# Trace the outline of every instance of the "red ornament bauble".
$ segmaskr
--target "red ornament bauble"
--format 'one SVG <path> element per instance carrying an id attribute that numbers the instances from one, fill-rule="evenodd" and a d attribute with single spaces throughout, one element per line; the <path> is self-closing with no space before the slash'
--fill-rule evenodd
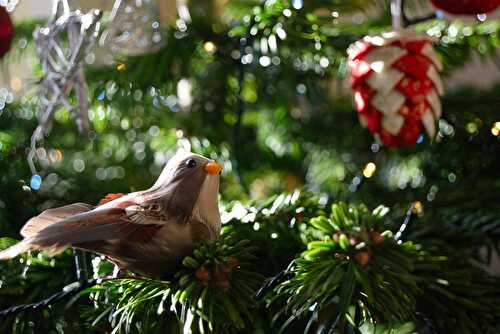
<path id="1" fill-rule="evenodd" d="M 2 58 L 10 49 L 14 33 L 14 28 L 12 22 L 8 13 L 4 7 L 0 6 L 0 58 Z"/>
<path id="2" fill-rule="evenodd" d="M 351 70 L 351 85 L 354 91 L 355 108 L 359 114 L 361 123 L 380 138 L 384 144 L 390 146 L 415 145 L 424 128 L 431 139 L 436 135 L 436 120 L 441 116 L 441 106 L 439 96 L 443 94 L 443 86 L 438 73 L 442 67 L 433 48 L 429 37 L 417 34 L 412 31 L 386 33 L 379 36 L 368 36 L 352 45 L 348 50 L 349 60 L 349 66 Z"/>
<path id="3" fill-rule="evenodd" d="M 442 10 L 452 14 L 461 15 L 474 15 L 486 13 L 490 12 L 494 10 L 500 6 L 500 0 L 431 0 L 434 6 Z"/>

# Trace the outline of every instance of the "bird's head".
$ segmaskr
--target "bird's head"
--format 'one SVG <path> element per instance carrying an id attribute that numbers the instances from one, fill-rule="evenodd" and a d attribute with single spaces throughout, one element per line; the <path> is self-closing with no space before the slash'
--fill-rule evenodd
<path id="1" fill-rule="evenodd" d="M 180 152 L 170 159 L 156 182 L 151 190 L 161 197 L 163 203 L 165 203 L 168 213 L 186 219 L 194 216 L 212 225 L 216 225 L 220 226 L 220 217 L 218 207 L 219 177 L 223 167 L 213 160 L 200 155 L 187 152 Z"/>

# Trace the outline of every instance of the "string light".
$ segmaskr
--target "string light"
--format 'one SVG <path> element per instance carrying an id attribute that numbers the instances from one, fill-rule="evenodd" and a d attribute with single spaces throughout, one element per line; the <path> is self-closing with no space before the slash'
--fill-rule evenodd
<path id="1" fill-rule="evenodd" d="M 42 183 L 42 179 L 40 175 L 36 174 L 34 175 L 33 175 L 30 181 L 30 185 L 31 189 L 38 190 L 40 189 Z"/>
<path id="2" fill-rule="evenodd" d="M 303 6 L 303 0 L 292 0 L 292 4 L 293 8 L 297 9 L 298 10 L 302 8 Z"/>
<path id="3" fill-rule="evenodd" d="M 126 69 L 126 65 L 123 63 L 119 63 L 116 68 L 117 68 L 118 72 L 119 70 L 120 72 L 125 70 Z"/>
<path id="4" fill-rule="evenodd" d="M 500 122 L 495 122 L 491 129 L 491 133 L 495 136 L 499 136 L 500 134 Z"/>
<path id="5" fill-rule="evenodd" d="M 486 21 L 487 17 L 487 15 L 485 14 L 478 14 L 477 17 L 478 20 L 482 22 Z"/>
<path id="6" fill-rule="evenodd" d="M 203 47 L 206 52 L 210 54 L 214 53 L 216 49 L 216 45 L 212 42 L 210 41 L 206 41 L 208 42 L 205 42 Z"/>
<path id="7" fill-rule="evenodd" d="M 364 167 L 363 172 L 364 177 L 369 178 L 371 178 L 374 174 L 376 170 L 376 164 L 372 162 L 370 162 Z"/>
<path id="8" fill-rule="evenodd" d="M 422 212 L 423 208 L 423 204 L 419 201 L 418 200 L 414 202 L 413 207 L 413 213 L 416 214 L 420 214 Z"/>

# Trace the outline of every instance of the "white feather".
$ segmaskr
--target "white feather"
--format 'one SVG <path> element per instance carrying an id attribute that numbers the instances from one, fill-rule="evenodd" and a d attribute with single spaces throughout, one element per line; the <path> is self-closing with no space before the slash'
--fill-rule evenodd
<path id="1" fill-rule="evenodd" d="M 193 209 L 193 216 L 200 221 L 206 223 L 210 229 L 210 230 L 215 232 L 215 235 L 211 236 L 213 239 L 217 238 L 221 227 L 221 219 L 218 204 L 219 180 L 219 175 L 207 175 L 203 183 L 197 200 Z"/>

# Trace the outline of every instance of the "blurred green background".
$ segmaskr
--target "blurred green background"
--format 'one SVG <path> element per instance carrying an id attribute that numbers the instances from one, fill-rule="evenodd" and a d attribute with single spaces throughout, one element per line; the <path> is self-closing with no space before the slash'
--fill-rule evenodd
<path id="1" fill-rule="evenodd" d="M 442 100 L 444 113 L 436 140 L 423 137 L 415 147 L 395 149 L 384 148 L 359 124 L 347 84 L 346 47 L 365 35 L 390 29 L 390 18 L 387 1 L 283 1 L 251 1 L 232 0 L 194 2 L 189 6 L 191 22 L 187 22 L 171 13 L 162 20 L 162 30 L 166 43 L 159 51 L 135 57 L 107 53 L 101 47 L 94 50 L 84 69 L 89 89 L 91 132 L 80 135 L 68 110 L 61 108 L 54 115 L 50 134 L 40 143 L 36 156 L 42 182 L 39 191 L 30 187 L 31 174 L 26 159 L 31 135 L 37 124 L 38 84 L 42 73 L 34 51 L 32 31 L 44 19 L 16 20 L 16 34 L 12 49 L 0 64 L 10 73 L 6 88 L 0 88 L 0 148 L 0 236 L 19 239 L 18 229 L 31 217 L 48 208 L 75 202 L 96 203 L 108 193 L 137 191 L 151 186 L 166 162 L 178 149 L 191 150 L 218 160 L 224 165 L 221 187 L 221 211 L 232 210 L 235 202 L 263 204 L 278 194 L 299 188 L 316 195 L 323 204 L 334 201 L 363 202 L 372 208 L 382 204 L 392 208 L 391 214 L 396 227 L 413 201 L 420 201 L 423 208 L 420 219 L 410 229 L 411 238 L 448 254 L 472 254 L 495 271 L 488 256 L 477 256 L 481 250 L 492 256 L 500 238 L 500 144 L 500 86 L 497 74 L 499 70 L 500 20 L 446 17 L 418 24 L 415 28 L 436 38 L 435 47 L 443 64 L 447 91 Z M 61 276 L 46 290 L 27 282 L 17 290 L 0 290 L 6 296 L 24 296 L 22 302 L 31 301 L 72 281 L 71 259 L 67 254 L 55 260 L 39 257 L 43 266 L 60 268 Z M 408 10 L 412 16 L 433 10 L 425 1 L 409 1 Z M 22 266 L 0 273 L 0 285 L 22 274 Z M 33 74 L 20 79 L 19 62 Z M 460 82 L 472 72 L 472 79 L 485 78 L 479 86 L 474 80 Z M 2 297 L 1 307 L 12 304 Z M 49 276 L 42 273 L 39 280 L 45 282 Z"/>

